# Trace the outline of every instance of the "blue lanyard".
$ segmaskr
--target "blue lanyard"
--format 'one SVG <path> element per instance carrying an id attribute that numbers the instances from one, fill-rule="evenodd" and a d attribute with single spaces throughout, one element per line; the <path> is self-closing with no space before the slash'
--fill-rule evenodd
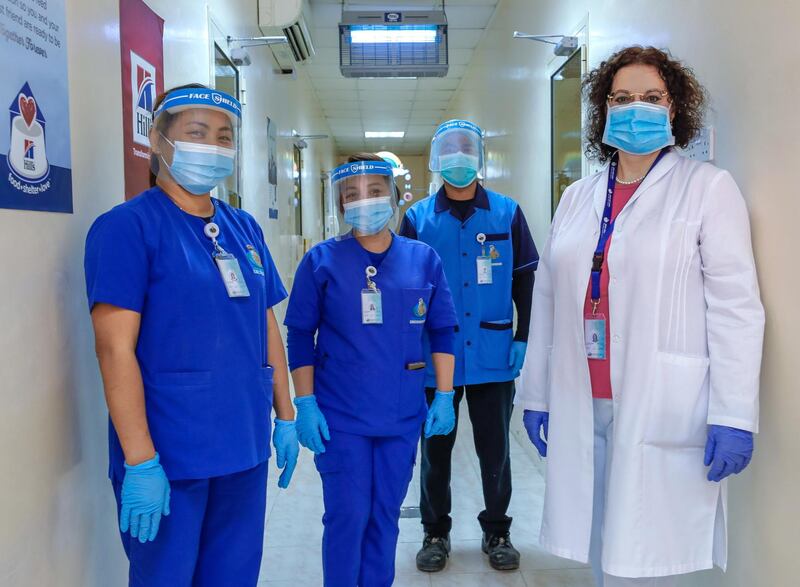
<path id="1" fill-rule="evenodd" d="M 612 156 L 609 168 L 605 205 L 601 223 L 599 240 L 592 259 L 591 286 L 592 313 L 595 313 L 601 297 L 601 276 L 605 258 L 605 247 L 613 233 L 615 222 L 612 218 L 613 208 L 613 200 L 615 191 L 618 168 L 618 152 Z M 653 163 L 645 176 L 654 168 L 667 152 L 669 149 L 663 149 Z"/>

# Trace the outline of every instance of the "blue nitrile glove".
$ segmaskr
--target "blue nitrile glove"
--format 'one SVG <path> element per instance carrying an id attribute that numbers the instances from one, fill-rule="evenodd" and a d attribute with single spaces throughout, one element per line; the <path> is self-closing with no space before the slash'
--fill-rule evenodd
<path id="1" fill-rule="evenodd" d="M 134 466 L 124 464 L 126 470 L 121 492 L 120 530 L 124 533 L 130 529 L 131 538 L 138 538 L 140 543 L 154 540 L 158 532 L 162 515 L 167 516 L 170 512 L 170 484 L 160 463 L 158 453 L 151 459 Z"/>
<path id="2" fill-rule="evenodd" d="M 296 423 L 297 436 L 301 445 L 309 449 L 315 454 L 321 454 L 325 452 L 325 448 L 323 440 L 330 441 L 330 436 L 328 426 L 325 418 L 319 409 L 314 394 L 306 396 L 298 397 L 294 399 L 294 403 L 297 408 Z"/>
<path id="3" fill-rule="evenodd" d="M 436 390 L 434 399 L 429 408 L 424 429 L 424 434 L 426 438 L 436 435 L 447 435 L 455 428 L 455 412 L 453 403 L 454 397 L 454 391 L 447 392 Z"/>
<path id="4" fill-rule="evenodd" d="M 288 487 L 297 463 L 299 452 L 299 446 L 295 422 L 283 420 L 276 418 L 274 422 L 274 427 L 272 440 L 276 456 L 276 463 L 279 469 L 283 469 L 278 482 L 278 486 L 284 489 Z"/>
<path id="5" fill-rule="evenodd" d="M 511 346 L 509 358 L 509 367 L 511 367 L 514 373 L 518 376 L 524 362 L 527 346 L 527 342 L 517 341 L 513 341 Z"/>
<path id="6" fill-rule="evenodd" d="M 751 459 L 754 448 L 753 434 L 751 432 L 731 427 L 716 425 L 709 425 L 704 462 L 705 466 L 711 466 L 708 475 L 708 480 L 718 482 L 732 474 L 738 474 L 747 467 Z"/>
<path id="7" fill-rule="evenodd" d="M 547 442 L 549 422 L 549 412 L 536 411 L 532 410 L 524 410 L 523 422 L 529 438 L 536 448 L 542 458 L 547 456 Z"/>

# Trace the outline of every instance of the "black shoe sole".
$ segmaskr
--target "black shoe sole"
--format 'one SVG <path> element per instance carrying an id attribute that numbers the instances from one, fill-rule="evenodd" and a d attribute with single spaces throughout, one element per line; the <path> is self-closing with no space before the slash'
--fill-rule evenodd
<path id="1" fill-rule="evenodd" d="M 519 569 L 519 562 L 515 563 L 498 564 L 494 563 L 490 560 L 489 563 L 491 567 L 495 570 L 504 571 L 508 571 L 515 570 Z"/>
<path id="2" fill-rule="evenodd" d="M 417 563 L 416 567 L 419 571 L 427 573 L 434 573 L 442 571 L 446 568 L 446 561 L 445 564 L 440 566 L 426 566 L 418 564 Z"/>

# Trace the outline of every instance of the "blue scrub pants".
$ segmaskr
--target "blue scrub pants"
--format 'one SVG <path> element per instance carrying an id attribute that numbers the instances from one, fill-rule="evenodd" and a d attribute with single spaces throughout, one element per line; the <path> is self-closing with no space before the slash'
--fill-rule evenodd
<path id="1" fill-rule="evenodd" d="M 322 480 L 324 503 L 322 555 L 325 587 L 390 587 L 394 581 L 396 548 L 399 532 L 400 510 L 412 476 L 420 432 L 418 428 L 406 436 L 368 437 L 330 430 L 331 439 L 326 445 L 326 452 L 314 458 Z"/>
<path id="2" fill-rule="evenodd" d="M 594 498 L 592 528 L 590 548 L 590 560 L 597 587 L 671 587 L 676 585 L 676 576 L 633 578 L 624 578 L 603 573 L 601 564 L 602 550 L 602 532 L 606 498 L 606 490 L 608 483 L 608 471 L 613 455 L 612 445 L 614 432 L 613 409 L 613 399 L 594 399 Z"/>
<path id="3" fill-rule="evenodd" d="M 124 548 L 130 562 L 129 583 L 130 587 L 255 587 L 258 580 L 262 554 L 266 503 L 267 461 L 254 468 L 238 473 L 208 479 L 171 481 L 170 515 L 163 518 L 155 541 L 142 544 L 127 533 L 121 534 Z M 114 481 L 113 485 L 119 511 L 121 500 L 121 482 Z"/>

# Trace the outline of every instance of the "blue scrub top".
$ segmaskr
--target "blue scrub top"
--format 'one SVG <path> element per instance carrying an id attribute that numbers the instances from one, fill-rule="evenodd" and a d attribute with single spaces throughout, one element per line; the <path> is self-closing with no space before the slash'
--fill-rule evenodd
<path id="1" fill-rule="evenodd" d="M 453 302 L 439 257 L 433 249 L 423 243 L 394 235 L 392 244 L 373 279 L 381 293 L 383 324 L 362 324 L 361 293 L 366 287 L 365 269 L 371 264 L 368 252 L 351 236 L 327 240 L 312 248 L 303 258 L 297 270 L 284 323 L 289 327 L 317 333 L 314 364 L 314 395 L 331 429 L 368 436 L 402 435 L 419 428 L 427 413 L 424 389 L 425 369 L 407 370 L 407 364 L 426 360 L 423 339 L 423 331 L 452 327 L 457 324 Z"/>
<path id="2" fill-rule="evenodd" d="M 205 221 L 180 210 L 158 186 L 100 216 L 91 227 L 86 240 L 85 269 L 89 307 L 102 302 L 141 313 L 141 324 L 136 353 L 143 377 L 148 425 L 163 466 L 170 479 L 203 479 L 250 469 L 268 458 L 272 399 L 272 368 L 267 365 L 266 311 L 287 296 L 266 246 L 261 228 L 251 216 L 214 198 L 216 213 L 212 220 L 220 227 L 219 244 L 237 258 L 251 296 L 230 299 L 212 255 L 213 244 L 204 234 Z M 124 455 L 112 424 L 109 432 L 111 478 L 124 478 Z"/>
<path id="3" fill-rule="evenodd" d="M 440 256 L 452 291 L 459 322 L 455 343 L 456 366 L 454 380 L 455 386 L 514 380 L 515 373 L 508 363 L 513 336 L 512 278 L 514 274 L 536 270 L 539 257 L 522 211 L 514 200 L 486 189 L 478 183 L 473 207 L 463 221 L 452 209 L 443 187 L 435 194 L 416 203 L 407 210 L 399 233 L 429 244 Z M 481 232 L 485 235 L 485 252 L 492 257 L 492 284 L 479 284 L 477 280 L 477 257 L 483 253 L 477 237 Z M 433 370 L 428 370 L 426 385 L 430 386 L 434 376 Z"/>

